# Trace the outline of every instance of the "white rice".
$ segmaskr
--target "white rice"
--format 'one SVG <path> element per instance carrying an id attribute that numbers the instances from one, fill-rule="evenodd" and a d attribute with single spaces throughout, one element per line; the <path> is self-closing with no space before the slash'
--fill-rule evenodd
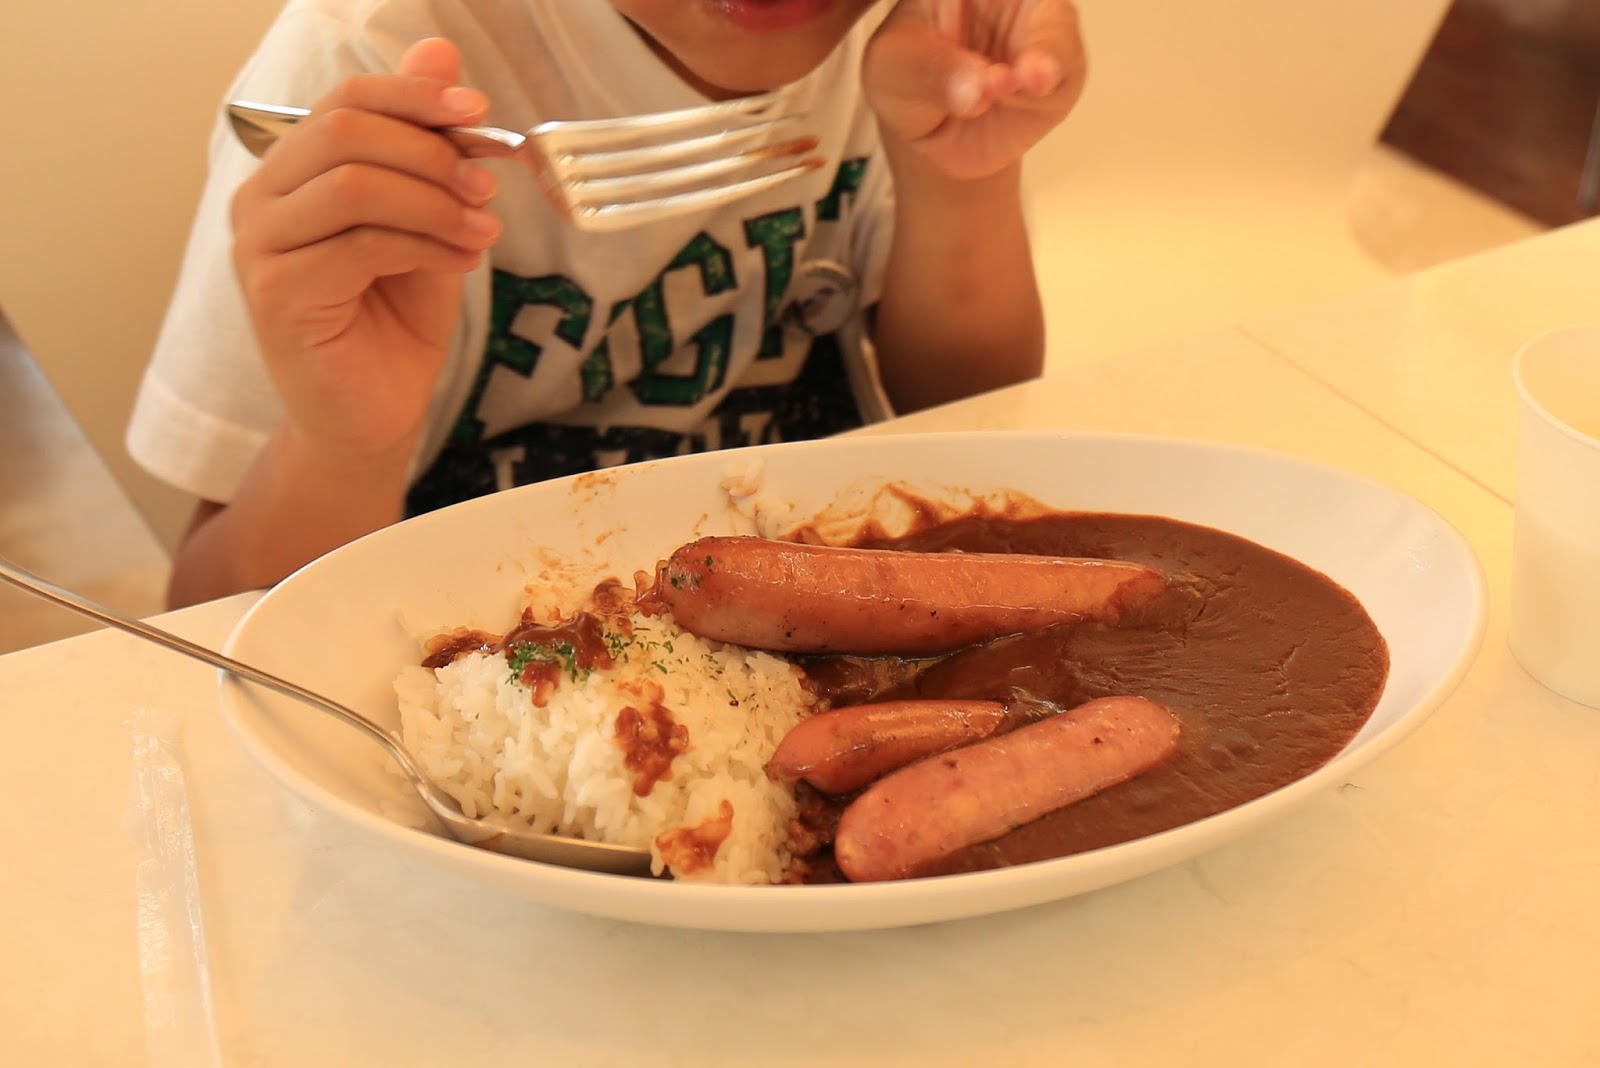
<path id="1" fill-rule="evenodd" d="M 499 817 L 533 829 L 652 849 L 656 874 L 668 869 L 679 879 L 746 884 L 783 882 L 791 859 L 786 842 L 795 804 L 790 790 L 767 779 L 764 766 L 784 734 L 814 708 L 799 668 L 770 654 L 695 638 L 665 616 L 634 616 L 634 640 L 624 646 L 613 668 L 573 677 L 565 672 L 544 708 L 535 706 L 531 689 L 515 679 L 505 655 L 473 652 L 440 669 L 409 668 L 396 679 L 403 738 L 428 775 L 457 800 L 468 815 Z M 659 702 L 688 733 L 687 748 L 673 760 L 665 778 L 639 797 L 616 735 L 617 716 L 624 707 L 642 708 L 658 692 Z M 688 865 L 672 850 L 662 851 L 662 833 L 715 821 L 725 800 L 732 805 L 733 827 L 708 868 Z"/>

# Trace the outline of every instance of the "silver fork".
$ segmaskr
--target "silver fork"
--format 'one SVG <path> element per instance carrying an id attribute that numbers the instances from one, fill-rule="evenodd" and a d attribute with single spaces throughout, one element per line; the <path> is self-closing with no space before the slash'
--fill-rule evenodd
<path id="1" fill-rule="evenodd" d="M 805 114 L 787 112 L 791 94 L 782 91 L 674 111 L 604 120 L 542 122 L 523 133 L 492 127 L 450 127 L 440 130 L 469 158 L 516 158 L 529 166 L 552 205 L 573 225 L 586 231 L 609 232 L 729 203 L 773 187 L 822 166 L 817 137 L 803 133 Z M 258 158 L 285 131 L 309 115 L 308 109 L 235 100 L 226 110 L 239 141 Z"/>

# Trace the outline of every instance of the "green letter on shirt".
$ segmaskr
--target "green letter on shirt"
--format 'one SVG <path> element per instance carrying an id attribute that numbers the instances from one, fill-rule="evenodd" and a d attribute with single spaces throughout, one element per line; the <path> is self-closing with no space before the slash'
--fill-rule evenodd
<path id="1" fill-rule="evenodd" d="M 842 218 L 842 202 L 846 195 L 854 195 L 859 191 L 864 180 L 869 158 L 862 157 L 842 162 L 836 175 L 834 183 L 828 195 L 815 204 L 819 221 L 837 222 Z"/>
<path id="2" fill-rule="evenodd" d="M 553 334 L 576 349 L 581 345 L 593 314 L 593 301 L 569 279 L 559 276 L 524 278 L 496 269 L 493 273 L 489 331 L 483 360 L 460 417 L 452 430 L 451 442 L 466 443 L 480 441 L 485 427 L 476 414 L 496 367 L 503 366 L 526 378 L 533 373 L 542 351 L 541 345 L 512 333 L 512 326 L 523 308 L 531 305 L 550 306 L 564 313 Z"/>
<path id="3" fill-rule="evenodd" d="M 762 250 L 766 273 L 765 304 L 762 343 L 757 359 L 770 359 L 783 355 L 782 330 L 778 321 L 783 301 L 793 279 L 795 268 L 795 247 L 805 236 L 804 215 L 799 209 L 788 209 L 747 221 L 744 228 L 749 246 Z"/>
<path id="4" fill-rule="evenodd" d="M 680 407 L 690 406 L 721 386 L 730 361 L 733 318 L 730 314 L 715 318 L 689 339 L 687 345 L 697 349 L 694 371 L 687 375 L 668 374 L 657 370 L 675 354 L 673 333 L 665 305 L 664 287 L 666 275 L 683 268 L 698 268 L 703 292 L 707 297 L 734 289 L 736 282 L 731 254 L 702 232 L 683 248 L 659 278 L 636 297 L 633 304 L 644 370 L 630 385 L 641 404 Z"/>

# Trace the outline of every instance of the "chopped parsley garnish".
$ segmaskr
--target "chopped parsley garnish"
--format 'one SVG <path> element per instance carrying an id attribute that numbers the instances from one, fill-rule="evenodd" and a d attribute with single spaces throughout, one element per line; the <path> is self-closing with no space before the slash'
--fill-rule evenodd
<path id="1" fill-rule="evenodd" d="M 556 663 L 576 682 L 588 676 L 589 670 L 578 663 L 577 651 L 571 642 L 561 641 L 547 645 L 531 642 L 517 642 L 508 652 L 507 658 L 511 677 L 519 681 L 525 669 L 532 663 Z"/>
<path id="2" fill-rule="evenodd" d="M 658 630 L 636 625 L 632 631 L 607 630 L 602 635 L 613 664 L 638 663 L 643 670 L 652 670 L 668 676 L 677 668 L 696 668 L 695 662 L 686 651 L 679 649 L 673 638 Z M 521 681 L 526 670 L 531 664 L 553 664 L 575 682 L 582 682 L 592 673 L 593 665 L 580 664 L 577 650 L 571 642 L 563 641 L 544 642 L 518 641 L 505 650 L 505 654 L 512 680 Z M 722 667 L 713 654 L 706 652 L 701 670 L 717 676 L 722 675 Z"/>
<path id="3" fill-rule="evenodd" d="M 672 571 L 668 577 L 668 582 L 674 589 L 681 590 L 687 589 L 698 590 L 701 586 L 701 577 L 698 573 L 678 571 Z M 707 571 L 710 571 L 709 565 L 711 561 L 711 557 L 707 557 Z"/>

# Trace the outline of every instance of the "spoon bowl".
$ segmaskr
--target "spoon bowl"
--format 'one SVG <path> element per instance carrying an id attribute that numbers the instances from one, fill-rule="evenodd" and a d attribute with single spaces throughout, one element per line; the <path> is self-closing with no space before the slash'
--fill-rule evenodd
<path id="1" fill-rule="evenodd" d="M 640 875 L 649 873 L 651 853 L 646 849 L 534 832 L 466 816 L 455 801 L 424 774 L 411 753 L 394 734 L 358 712 L 299 685 L 135 619 L 131 619 L 50 582 L 0 556 L 0 579 L 57 605 L 218 668 L 238 678 L 289 696 L 347 723 L 380 745 L 408 780 L 450 837 L 467 845 L 528 860 L 609 874 Z"/>

